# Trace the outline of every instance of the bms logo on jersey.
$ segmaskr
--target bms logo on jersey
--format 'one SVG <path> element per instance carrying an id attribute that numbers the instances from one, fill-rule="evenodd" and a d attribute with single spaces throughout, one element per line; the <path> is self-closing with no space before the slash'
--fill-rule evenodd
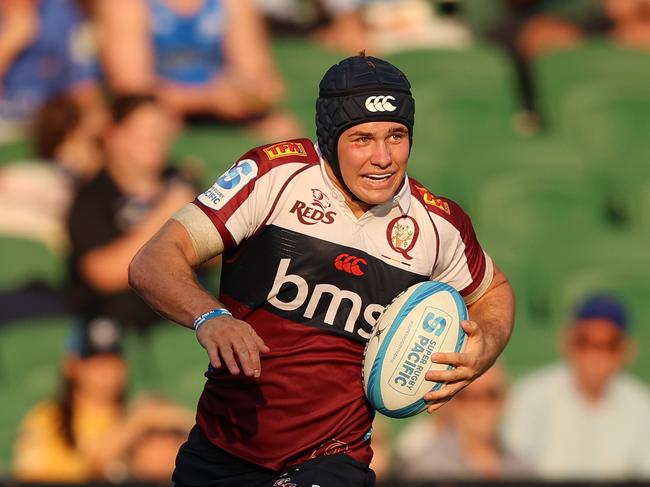
<path id="1" fill-rule="evenodd" d="M 214 185 L 198 197 L 199 201 L 212 209 L 219 210 L 225 206 L 234 196 L 252 180 L 258 175 L 258 165 L 251 159 L 245 159 L 238 162 L 217 180 Z"/>
<path id="2" fill-rule="evenodd" d="M 346 332 L 360 337 L 366 340 L 370 337 L 370 331 L 384 309 L 382 305 L 374 303 L 368 304 L 363 303 L 362 297 L 353 291 L 341 289 L 333 284 L 323 283 L 315 284 L 311 289 L 306 279 L 296 274 L 289 274 L 288 269 L 292 259 L 282 258 L 279 264 L 278 269 L 267 297 L 267 301 L 277 309 L 289 312 L 301 311 L 304 318 L 310 319 L 314 318 L 320 305 L 326 308 L 323 318 L 325 324 L 339 328 Z M 359 317 L 363 317 L 363 322 L 358 323 Z"/>

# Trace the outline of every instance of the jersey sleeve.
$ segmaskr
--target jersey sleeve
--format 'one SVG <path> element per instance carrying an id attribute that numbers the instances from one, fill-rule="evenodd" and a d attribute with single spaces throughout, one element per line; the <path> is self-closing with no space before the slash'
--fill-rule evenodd
<path id="1" fill-rule="evenodd" d="M 293 174 L 305 165 L 305 161 L 282 160 L 276 161 L 270 158 L 262 147 L 250 151 L 240 159 L 207 190 L 196 198 L 193 203 L 206 214 L 219 234 L 226 250 L 237 246 L 243 241 L 254 234 L 272 212 L 273 206 L 278 196 L 283 190 Z"/>
<path id="2" fill-rule="evenodd" d="M 448 283 L 458 290 L 468 305 L 476 301 L 487 289 L 492 281 L 493 273 L 493 264 L 491 259 L 482 248 L 476 236 L 471 220 L 459 205 L 450 200 L 437 199 L 444 204 L 440 206 L 446 210 L 443 218 L 439 220 L 438 228 L 440 241 L 439 256 L 431 279 Z"/>

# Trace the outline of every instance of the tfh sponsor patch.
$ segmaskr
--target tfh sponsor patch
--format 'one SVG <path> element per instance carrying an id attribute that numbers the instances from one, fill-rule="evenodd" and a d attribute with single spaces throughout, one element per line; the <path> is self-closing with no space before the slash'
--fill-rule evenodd
<path id="1" fill-rule="evenodd" d="M 450 207 L 448 203 L 442 199 L 437 197 L 424 188 L 417 186 L 415 187 L 422 196 L 423 200 L 427 206 L 435 207 L 443 211 L 449 215 L 451 215 Z"/>
<path id="2" fill-rule="evenodd" d="M 307 157 L 307 153 L 304 147 L 301 143 L 295 142 L 287 142 L 270 146 L 263 149 L 264 152 L 270 160 L 282 157 L 289 156 L 294 156 Z"/>

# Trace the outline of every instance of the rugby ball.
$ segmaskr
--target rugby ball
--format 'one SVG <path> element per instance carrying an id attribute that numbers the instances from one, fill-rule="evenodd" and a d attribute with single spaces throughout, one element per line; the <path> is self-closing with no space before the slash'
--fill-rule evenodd
<path id="1" fill-rule="evenodd" d="M 445 283 L 433 281 L 425 281 L 412 286 L 397 296 L 384 311 L 376 323 L 365 347 L 363 373 L 364 390 L 368 399 L 377 411 L 387 416 L 401 418 L 412 416 L 424 410 L 427 405 L 423 398 L 425 393 L 440 389 L 443 384 L 428 381 L 423 378 L 428 370 L 443 370 L 453 367 L 445 364 L 434 364 L 431 360 L 431 355 L 436 352 L 460 352 L 466 335 L 460 323 L 468 318 L 467 307 L 457 290 Z"/>

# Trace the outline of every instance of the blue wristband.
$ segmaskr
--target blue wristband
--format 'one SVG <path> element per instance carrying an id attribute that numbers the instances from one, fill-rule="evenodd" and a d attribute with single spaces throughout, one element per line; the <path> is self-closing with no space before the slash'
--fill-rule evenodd
<path id="1" fill-rule="evenodd" d="M 224 315 L 233 316 L 227 309 L 223 308 L 218 308 L 209 311 L 203 314 L 197 318 L 194 322 L 193 327 L 196 332 L 198 332 L 199 328 L 207 321 L 214 318 Z"/>

